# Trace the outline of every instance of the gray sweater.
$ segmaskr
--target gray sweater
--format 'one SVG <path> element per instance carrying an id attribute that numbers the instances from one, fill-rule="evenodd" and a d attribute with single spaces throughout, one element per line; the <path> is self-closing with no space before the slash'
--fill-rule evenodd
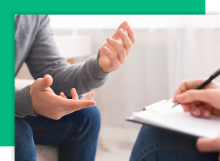
<path id="1" fill-rule="evenodd" d="M 34 79 L 43 78 L 45 74 L 50 74 L 53 78 L 53 83 L 51 87 L 57 95 L 61 92 L 64 92 L 65 95 L 71 97 L 70 92 L 71 88 L 76 88 L 78 94 L 80 95 L 100 86 L 104 84 L 108 77 L 108 73 L 104 72 L 100 67 L 98 63 L 98 59 L 99 55 L 90 57 L 85 63 L 76 64 L 72 65 L 68 64 L 64 58 L 60 56 L 59 52 L 54 41 L 53 34 L 52 30 L 49 24 L 49 16 L 43 15 L 17 15 L 15 18 L 15 77 L 25 61 L 28 67 L 30 72 Z M 15 116 L 20 118 L 29 115 L 35 116 L 32 105 L 29 90 L 30 85 L 22 89 L 15 89 Z"/>

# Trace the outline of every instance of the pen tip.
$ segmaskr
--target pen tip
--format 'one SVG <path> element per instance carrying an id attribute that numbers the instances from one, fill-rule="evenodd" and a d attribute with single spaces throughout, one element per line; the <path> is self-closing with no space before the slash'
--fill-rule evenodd
<path id="1" fill-rule="evenodd" d="M 176 104 L 175 102 L 171 108 L 173 108 L 179 104 L 177 101 Z"/>

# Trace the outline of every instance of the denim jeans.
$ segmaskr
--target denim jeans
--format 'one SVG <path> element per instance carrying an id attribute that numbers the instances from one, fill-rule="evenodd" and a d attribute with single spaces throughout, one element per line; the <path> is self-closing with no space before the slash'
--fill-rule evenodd
<path id="1" fill-rule="evenodd" d="M 176 132 L 171 131 L 159 128 L 146 125 L 143 125 L 140 131 L 136 141 L 133 148 L 130 158 L 130 161 L 218 161 L 218 157 L 219 153 L 215 152 L 216 153 L 201 153 L 197 150 L 196 146 L 196 142 L 197 138 L 195 137 Z"/>
<path id="2" fill-rule="evenodd" d="M 59 120 L 53 120 L 39 115 L 37 116 L 27 116 L 23 119 L 15 118 L 15 161 L 36 161 L 36 153 L 35 144 L 47 145 L 56 144 L 59 146 L 59 161 L 94 161 L 97 147 L 97 144 L 100 127 L 100 114 L 98 108 L 95 106 L 83 109 L 72 113 L 63 117 Z"/>

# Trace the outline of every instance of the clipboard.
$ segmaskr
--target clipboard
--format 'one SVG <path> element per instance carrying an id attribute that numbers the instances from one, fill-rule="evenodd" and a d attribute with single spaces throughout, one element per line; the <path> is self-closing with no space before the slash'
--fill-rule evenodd
<path id="1" fill-rule="evenodd" d="M 188 113 L 183 112 L 183 109 L 181 105 L 176 106 L 175 108 L 171 108 L 173 104 L 170 100 L 163 100 L 158 102 L 151 105 L 145 107 L 143 111 L 138 112 L 134 112 L 130 117 L 126 118 L 127 121 L 158 127 L 165 129 L 182 133 L 198 137 L 217 138 L 220 134 L 220 117 L 212 115 L 208 118 L 200 118 L 192 116 Z"/>

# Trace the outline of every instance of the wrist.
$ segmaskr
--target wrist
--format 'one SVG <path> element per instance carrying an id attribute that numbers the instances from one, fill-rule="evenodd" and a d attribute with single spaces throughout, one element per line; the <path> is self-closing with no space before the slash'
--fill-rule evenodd
<path id="1" fill-rule="evenodd" d="M 112 71 L 113 70 L 111 70 L 107 67 L 106 66 L 104 60 L 101 59 L 103 58 L 99 58 L 98 61 L 99 68 L 100 68 L 102 72 L 109 73 Z"/>
<path id="2" fill-rule="evenodd" d="M 97 71 L 95 78 L 98 79 L 105 79 L 108 74 L 112 71 L 109 71 L 106 67 L 105 69 L 105 64 L 103 58 L 99 55 L 101 55 L 101 48 L 98 52 L 97 57 L 92 61 L 96 61 L 93 63 L 95 64 L 94 69 L 95 70 Z"/>
<path id="3" fill-rule="evenodd" d="M 32 106 L 33 110 L 33 112 L 36 114 L 34 115 L 39 115 L 37 113 L 34 105 L 32 95 L 33 97 L 33 84 L 31 84 L 29 88 L 29 92 Z"/>

